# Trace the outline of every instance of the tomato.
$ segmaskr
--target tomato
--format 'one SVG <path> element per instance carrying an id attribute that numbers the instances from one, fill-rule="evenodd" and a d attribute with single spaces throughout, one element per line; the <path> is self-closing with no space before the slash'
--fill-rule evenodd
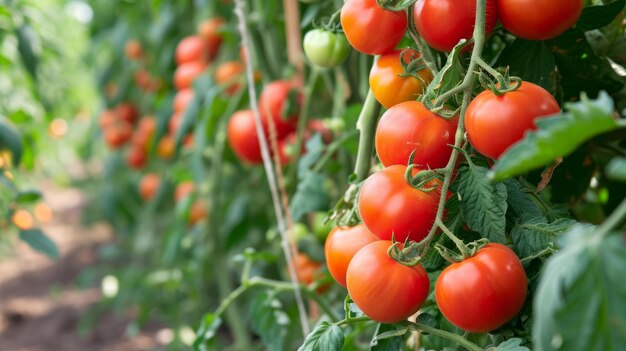
<path id="1" fill-rule="evenodd" d="M 492 91 L 486 90 L 479 94 L 468 106 L 465 117 L 465 124 L 469 141 L 476 150 L 487 157 L 497 158 L 512 145 L 521 140 L 527 131 L 536 129 L 534 123 L 536 119 L 555 114 L 560 111 L 560 107 L 552 95 L 541 87 L 529 82 L 522 82 L 520 88 L 497 97 Z"/>
<path id="2" fill-rule="evenodd" d="M 17 209 L 13 214 L 11 220 L 15 226 L 22 230 L 27 230 L 32 229 L 34 225 L 34 221 L 33 217 L 30 212 L 24 209 Z"/>
<path id="3" fill-rule="evenodd" d="M 278 141 L 278 148 L 279 158 L 282 166 L 291 163 L 296 155 L 296 151 L 297 133 L 293 132 L 288 135 L 282 139 Z M 301 148 L 300 155 L 303 155 L 306 151 L 305 144 L 307 137 L 306 134 L 302 143 Z"/>
<path id="4" fill-rule="evenodd" d="M 135 72 L 134 76 L 135 84 L 140 88 L 146 90 L 150 87 L 151 83 L 151 79 L 152 79 L 149 72 L 143 69 L 140 69 Z"/>
<path id="5" fill-rule="evenodd" d="M 402 102 L 407 101 L 416 100 L 418 96 L 422 94 L 424 88 L 422 82 L 417 78 L 412 76 L 402 77 L 404 70 L 401 63 L 401 59 L 407 64 L 412 60 L 416 59 L 420 56 L 416 51 L 410 50 L 405 52 L 405 55 L 401 58 L 401 51 L 397 50 L 383 55 L 374 64 L 370 72 L 369 83 L 373 94 L 380 103 L 387 109 Z M 425 83 L 432 81 L 433 76 L 428 69 L 422 69 L 417 73 Z"/>
<path id="6" fill-rule="evenodd" d="M 141 197 L 145 200 L 150 200 L 155 196 L 158 189 L 160 185 L 160 177 L 156 174 L 152 173 L 148 173 L 141 179 L 139 185 L 139 189 Z"/>
<path id="7" fill-rule="evenodd" d="M 240 80 L 244 77 L 245 73 L 245 67 L 242 63 L 235 61 L 227 61 L 218 66 L 215 72 L 215 82 L 219 85 L 224 86 L 226 94 L 230 95 L 234 95 L 241 87 Z"/>
<path id="8" fill-rule="evenodd" d="M 479 250 L 474 256 L 461 262 L 455 263 L 444 269 L 438 278 L 435 290 L 436 302 L 441 312 L 452 324 L 461 329 L 473 333 L 484 333 L 498 328 L 515 316 L 522 309 L 527 293 L 527 277 L 521 262 L 512 250 L 501 244 L 490 243 Z"/>
<path id="9" fill-rule="evenodd" d="M 514 35 L 529 40 L 547 40 L 558 36 L 573 26 L 581 15 L 584 3 L 583 0 L 553 0 L 547 1 L 525 0 L 497 0 L 498 12 L 499 19 L 505 28 Z"/>
<path id="10" fill-rule="evenodd" d="M 132 137 L 133 130 L 131 125 L 127 122 L 123 120 L 118 120 L 112 125 L 108 127 L 104 130 L 104 138 L 106 143 L 109 147 L 113 149 L 117 149 L 126 144 Z"/>
<path id="11" fill-rule="evenodd" d="M 143 57 L 143 51 L 141 43 L 137 40 L 135 39 L 131 39 L 126 42 L 124 47 L 125 53 L 128 58 L 132 60 L 137 60 Z"/>
<path id="12" fill-rule="evenodd" d="M 296 124 L 298 116 L 297 112 L 288 116 L 283 116 L 283 114 L 289 112 L 285 110 L 292 110 L 299 111 L 299 107 L 302 102 L 302 96 L 299 92 L 296 99 L 297 104 L 296 108 L 287 108 L 290 92 L 295 89 L 292 83 L 283 80 L 281 81 L 275 81 L 266 85 L 263 90 L 259 98 L 259 107 L 264 124 L 264 128 L 269 132 L 269 120 L 273 121 L 275 127 L 277 139 L 281 139 L 296 129 Z"/>
<path id="13" fill-rule="evenodd" d="M 188 222 L 190 225 L 194 225 L 203 219 L 207 217 L 208 210 L 205 202 L 201 200 L 197 200 L 190 206 L 189 213 Z"/>
<path id="14" fill-rule="evenodd" d="M 197 35 L 194 35 L 183 38 L 179 43 L 176 49 L 175 54 L 177 64 L 179 65 L 190 62 L 198 61 L 202 62 L 206 61 L 208 55 L 207 50 L 206 44 L 203 38 Z"/>
<path id="15" fill-rule="evenodd" d="M 423 192 L 412 187 L 405 181 L 405 174 L 407 167 L 402 165 L 393 165 L 373 174 L 367 178 L 361 189 L 358 202 L 360 215 L 364 223 L 370 231 L 383 240 L 391 240 L 393 234 L 397 242 L 403 242 L 408 238 L 414 241 L 419 241 L 427 235 L 435 220 L 439 201 L 440 189 L 429 192 Z M 440 181 L 433 181 L 430 185 L 440 185 Z M 415 167 L 414 174 L 420 171 Z"/>
<path id="16" fill-rule="evenodd" d="M 295 257 L 292 258 L 292 261 L 296 270 L 297 276 L 299 282 L 307 285 L 313 283 L 317 279 L 318 279 L 324 275 L 320 271 L 322 264 L 314 261 L 309 258 L 306 254 L 302 253 L 298 253 Z"/>
<path id="17" fill-rule="evenodd" d="M 195 190 L 195 186 L 193 182 L 189 181 L 185 181 L 183 182 L 182 182 L 176 187 L 175 192 L 175 198 L 176 202 L 178 202 L 186 197 L 190 194 Z"/>
<path id="18" fill-rule="evenodd" d="M 193 89 L 185 89 L 177 92 L 174 98 L 173 105 L 173 110 L 175 113 L 180 112 L 184 112 L 189 104 L 190 104 L 194 97 L 194 93 Z"/>
<path id="19" fill-rule="evenodd" d="M 102 111 L 100 116 L 99 123 L 100 127 L 103 129 L 107 128 L 112 125 L 116 123 L 117 119 L 117 115 L 115 111 L 108 109 Z"/>
<path id="20" fill-rule="evenodd" d="M 333 68 L 343 63 L 350 53 L 350 45 L 343 33 L 335 33 L 322 29 L 313 29 L 304 35 L 303 45 L 304 51 L 310 62 L 316 65 L 328 68 Z"/>
<path id="21" fill-rule="evenodd" d="M 469 39 L 473 36 L 474 26 L 475 26 L 476 0 L 418 0 L 415 5 L 413 14 L 416 28 L 419 33 L 429 46 L 441 51 L 449 52 L 458 44 L 461 39 Z M 492 32 L 498 19 L 497 15 L 496 0 L 487 0 L 485 32 L 488 34 Z M 529 11 L 527 7 L 526 11 L 533 13 L 535 11 Z M 530 10 L 536 6 L 529 6 Z"/>
<path id="22" fill-rule="evenodd" d="M 131 124 L 133 124 L 139 116 L 138 112 L 136 108 L 133 104 L 129 103 L 121 103 L 119 104 L 118 104 L 115 110 L 119 118 Z"/>
<path id="23" fill-rule="evenodd" d="M 376 241 L 365 246 L 356 253 L 350 262 L 347 269 L 347 289 L 354 302 L 370 319 L 383 323 L 395 323 L 405 320 L 418 311 L 428 296 L 430 285 L 428 275 L 421 265 L 409 267 L 397 262 L 387 254 L 388 248 L 392 245 L 392 241 Z"/>
<path id="24" fill-rule="evenodd" d="M 307 130 L 312 134 L 318 133 L 321 134 L 324 143 L 329 144 L 333 139 L 333 135 L 332 131 L 328 128 L 323 120 L 319 119 L 311 119 L 307 124 Z"/>
<path id="25" fill-rule="evenodd" d="M 139 130 L 145 133 L 150 134 L 154 133 L 156 129 L 156 121 L 154 117 L 152 116 L 145 116 L 140 119 L 138 126 L 138 130 Z"/>
<path id="26" fill-rule="evenodd" d="M 208 19 L 199 24 L 197 30 L 200 36 L 204 39 L 206 47 L 207 55 L 208 60 L 213 60 L 217 55 L 221 46 L 223 40 L 220 32 L 220 28 L 224 23 L 224 19 L 217 17 Z"/>
<path id="27" fill-rule="evenodd" d="M 186 89 L 191 87 L 193 82 L 198 76 L 202 74 L 207 67 L 205 63 L 197 61 L 181 64 L 176 70 L 174 74 L 174 84 L 177 89 L 180 90 Z"/>
<path id="28" fill-rule="evenodd" d="M 126 156 L 126 160 L 129 167 L 137 170 L 143 168 L 147 160 L 147 156 L 146 151 L 144 146 L 133 145 L 129 150 Z"/>
<path id="29" fill-rule="evenodd" d="M 413 163 L 423 169 L 445 168 L 453 149 L 448 144 L 454 144 L 456 128 L 458 123 L 458 117 L 448 120 L 429 111 L 422 103 L 415 101 L 408 101 L 396 105 L 384 113 L 379 122 L 375 135 L 376 148 L 379 158 L 384 166 L 399 165 L 406 165 L 411 154 L 415 151 Z"/>
<path id="30" fill-rule="evenodd" d="M 335 227 L 330 233 L 326 239 L 324 248 L 326 261 L 330 273 L 337 283 L 346 288 L 346 274 L 349 263 L 355 254 L 363 247 L 368 244 L 380 240 L 362 224 L 352 227 Z"/>
<path id="31" fill-rule="evenodd" d="M 346 36 L 351 45 L 357 50 L 365 54 L 374 55 L 382 54 L 394 49 L 404 36 L 407 28 L 407 19 L 404 11 L 396 12 L 385 10 L 379 6 L 375 0 L 347 0 L 342 7 L 340 17 L 341 23 Z"/>
<path id="32" fill-rule="evenodd" d="M 184 112 L 178 112 L 171 116 L 171 117 L 168 122 L 168 128 L 169 132 L 171 135 L 175 135 L 181 124 L 184 116 Z"/>
<path id="33" fill-rule="evenodd" d="M 170 159 L 174 157 L 175 151 L 175 141 L 173 136 L 169 135 L 164 135 L 160 140 L 157 146 L 157 155 L 164 159 Z"/>
<path id="34" fill-rule="evenodd" d="M 228 123 L 227 132 L 227 137 L 230 145 L 234 153 L 243 161 L 253 164 L 262 163 L 262 158 L 253 112 L 250 110 L 243 110 L 233 114 Z"/>

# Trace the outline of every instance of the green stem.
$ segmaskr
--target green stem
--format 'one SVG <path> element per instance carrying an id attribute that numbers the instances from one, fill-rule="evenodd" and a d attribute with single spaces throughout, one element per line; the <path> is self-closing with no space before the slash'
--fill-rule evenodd
<path id="1" fill-rule="evenodd" d="M 626 219 L 626 198 L 620 204 L 606 220 L 598 229 L 597 234 L 600 238 L 604 237 Z"/>
<path id="2" fill-rule="evenodd" d="M 335 323 L 335 325 L 340 327 L 341 326 L 356 323 L 372 321 L 371 320 L 369 317 L 362 316 L 364 317 L 359 317 L 341 320 L 341 321 Z"/>
<path id="3" fill-rule="evenodd" d="M 438 74 L 438 70 L 429 47 L 423 43 L 416 28 L 413 14 L 415 5 L 411 5 L 407 10 L 408 28 L 411 36 L 417 46 L 423 61 L 431 72 L 434 75 Z"/>
<path id="4" fill-rule="evenodd" d="M 295 153 L 293 157 L 294 160 L 298 160 L 301 156 L 302 146 L 304 142 L 304 133 L 306 129 L 313 92 L 320 73 L 318 69 L 314 67 L 305 86 L 302 109 L 301 108 L 297 128 L 297 137 L 295 145 Z M 289 178 L 295 182 L 295 178 L 297 175 L 297 167 L 292 167 Z"/>
<path id="5" fill-rule="evenodd" d="M 526 258 L 521 259 L 521 262 L 524 263 L 531 261 L 534 259 L 544 256 L 551 253 L 555 252 L 555 251 L 552 247 L 548 247 L 544 249 L 533 255 L 525 257 Z"/>
<path id="6" fill-rule="evenodd" d="M 359 182 L 365 180 L 369 174 L 371 166 L 371 159 L 374 148 L 374 139 L 378 117 L 380 110 L 380 105 L 374 96 L 371 90 L 369 90 L 357 123 L 357 128 L 360 132 L 360 136 L 357 156 L 355 168 L 355 173 L 357 177 L 356 181 Z"/>
<path id="7" fill-rule="evenodd" d="M 482 348 L 466 339 L 463 336 L 442 330 L 418 323 L 411 323 L 410 329 L 414 331 L 424 332 L 444 338 L 452 341 L 464 347 L 470 351 L 484 351 Z"/>
<path id="8" fill-rule="evenodd" d="M 320 158 L 316 164 L 312 169 L 313 172 L 320 172 L 321 170 L 335 153 L 348 141 L 352 138 L 357 135 L 357 131 L 353 130 L 343 135 L 338 139 L 332 142 L 326 149 L 324 153 Z"/>

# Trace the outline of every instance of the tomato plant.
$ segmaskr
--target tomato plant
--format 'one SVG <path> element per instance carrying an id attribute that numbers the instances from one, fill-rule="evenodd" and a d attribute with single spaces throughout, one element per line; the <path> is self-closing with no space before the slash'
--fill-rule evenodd
<path id="1" fill-rule="evenodd" d="M 574 25 L 580 16 L 583 8 L 584 0 L 559 0 L 537 3 L 537 2 L 522 0 L 497 0 L 498 18 L 505 28 L 514 35 L 521 38 L 531 40 L 545 40 L 554 38 L 561 34 Z M 534 15 L 530 15 L 529 8 L 533 8 Z"/>
<path id="2" fill-rule="evenodd" d="M 292 83 L 285 81 L 275 81 L 265 86 L 259 98 L 259 109 L 266 129 L 269 130 L 271 122 L 273 124 L 278 140 L 283 138 L 295 130 L 295 125 L 298 115 L 298 106 L 300 103 L 300 96 L 297 92 L 294 99 L 290 99 L 291 92 L 296 92 L 295 88 Z"/>
<path id="3" fill-rule="evenodd" d="M 233 114 L 228 123 L 228 140 L 231 147 L 235 154 L 243 160 L 252 163 L 258 163 L 262 161 L 262 158 L 256 130 L 253 112 L 249 110 L 245 110 L 243 111 L 239 111 Z"/>

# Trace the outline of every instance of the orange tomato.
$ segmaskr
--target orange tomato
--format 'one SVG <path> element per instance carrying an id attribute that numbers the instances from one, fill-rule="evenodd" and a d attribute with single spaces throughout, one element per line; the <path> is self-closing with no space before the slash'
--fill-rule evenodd
<path id="1" fill-rule="evenodd" d="M 207 63 L 201 62 L 196 61 L 194 62 L 188 62 L 181 65 L 177 68 L 174 74 L 174 83 L 175 87 L 179 90 L 183 90 L 191 87 L 193 82 L 198 76 L 202 74 L 207 67 Z"/>
<path id="2" fill-rule="evenodd" d="M 158 189 L 161 181 L 159 175 L 152 173 L 147 173 L 141 180 L 139 185 L 139 189 L 141 197 L 145 200 L 151 200 L 155 196 Z"/>

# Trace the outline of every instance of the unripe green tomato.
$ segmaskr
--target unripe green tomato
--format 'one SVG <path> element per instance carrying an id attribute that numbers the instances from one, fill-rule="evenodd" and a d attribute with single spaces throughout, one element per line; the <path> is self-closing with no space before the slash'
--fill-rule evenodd
<path id="1" fill-rule="evenodd" d="M 335 33 L 321 29 L 314 29 L 306 33 L 303 44 L 305 53 L 310 62 L 316 65 L 328 68 L 333 68 L 341 64 L 347 57 L 349 55 L 351 46 L 343 33 Z"/>
<path id="2" fill-rule="evenodd" d="M 334 227 L 333 222 L 329 221 L 325 223 L 324 222 L 328 216 L 328 213 L 324 212 L 312 212 L 309 218 L 313 232 L 319 240 L 323 242 Z"/>

